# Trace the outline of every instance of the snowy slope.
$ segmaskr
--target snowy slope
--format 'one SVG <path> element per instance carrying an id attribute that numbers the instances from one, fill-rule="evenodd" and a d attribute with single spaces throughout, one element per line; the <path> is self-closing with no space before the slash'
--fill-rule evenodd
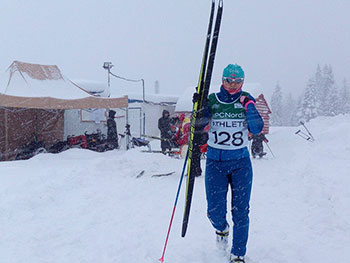
<path id="1" fill-rule="evenodd" d="M 161 255 L 172 210 L 183 161 L 170 158 L 161 154 L 142 153 L 140 148 L 126 152 L 116 151 L 101 153 L 75 149 L 58 154 L 41 154 L 29 160 L 0 163 L 0 262 L 11 263 L 71 262 L 102 263 L 123 262 L 157 262 Z M 350 115 L 331 118 L 318 118 L 307 125 L 317 140 L 311 144 L 293 133 L 299 128 L 274 128 L 268 137 L 275 159 L 269 153 L 266 160 L 253 160 L 254 180 L 251 207 L 251 227 L 248 247 L 247 262 L 301 262 L 305 263 L 326 262 L 350 262 L 350 225 L 349 220 L 350 186 Z M 186 263 L 190 262 L 217 263 L 225 262 L 225 257 L 215 249 L 214 233 L 206 216 L 206 204 L 204 192 L 204 177 L 199 177 L 196 181 L 188 233 L 184 239 L 180 237 L 185 183 L 182 189 L 165 258 L 168 263 Z M 151 175 L 176 170 L 174 175 L 158 178 Z M 142 177 L 136 178 L 142 170 L 146 170 Z"/>

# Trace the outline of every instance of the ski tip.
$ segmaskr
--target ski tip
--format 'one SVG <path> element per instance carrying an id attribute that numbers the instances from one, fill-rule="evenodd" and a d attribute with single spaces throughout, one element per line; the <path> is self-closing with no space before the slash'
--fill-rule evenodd
<path id="1" fill-rule="evenodd" d="M 164 257 L 163 257 L 158 260 L 163 263 L 164 261 Z"/>
<path id="2" fill-rule="evenodd" d="M 185 225 L 183 225 L 182 230 L 181 237 L 184 238 L 186 234 L 187 230 L 187 226 Z"/>

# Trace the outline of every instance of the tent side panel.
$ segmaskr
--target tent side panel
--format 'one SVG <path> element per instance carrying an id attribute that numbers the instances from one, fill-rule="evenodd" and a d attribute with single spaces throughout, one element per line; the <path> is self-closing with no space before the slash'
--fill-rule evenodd
<path id="1" fill-rule="evenodd" d="M 43 142 L 48 146 L 63 140 L 63 136 L 64 128 L 63 130 L 64 122 L 64 110 L 53 110 L 49 111 L 43 110 L 36 110 L 36 117 L 37 121 L 36 127 L 36 131 L 35 131 L 38 136 L 38 140 Z"/>
<path id="2" fill-rule="evenodd" d="M 30 142 L 34 139 L 35 129 L 35 117 L 34 110 L 29 109 L 10 108 L 6 110 L 7 112 L 7 143 L 5 153 L 6 151 L 6 159 L 9 160 L 14 158 L 18 152 L 26 143 Z"/>
<path id="3" fill-rule="evenodd" d="M 30 109 L 10 108 L 0 113 L 0 121 L 2 117 L 5 120 L 1 123 L 6 123 L 6 115 L 7 117 L 7 129 L 1 129 L 5 131 L 0 134 L 0 144 L 2 155 L 1 160 L 13 160 L 21 149 L 30 143 L 36 140 L 43 142 L 45 146 L 49 147 L 56 142 L 63 139 L 63 134 L 64 110 L 48 110 Z"/>

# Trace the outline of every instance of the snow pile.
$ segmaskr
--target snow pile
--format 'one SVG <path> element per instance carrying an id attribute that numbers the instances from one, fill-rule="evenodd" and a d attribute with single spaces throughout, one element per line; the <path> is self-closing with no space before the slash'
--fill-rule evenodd
<path id="1" fill-rule="evenodd" d="M 100 153 L 76 149 L 57 154 L 42 154 L 26 161 L 0 162 L 0 230 L 2 234 L 0 241 L 0 262 L 26 263 L 51 262 L 101 262 L 105 263 L 120 262 L 156 262 L 161 255 L 170 218 L 183 162 L 160 154 L 141 152 L 141 147 L 127 152 L 119 151 Z M 248 247 L 247 262 L 301 262 L 305 263 L 324 262 L 349 262 L 350 233 L 349 212 L 350 194 L 349 160 L 350 152 L 350 115 L 331 118 L 319 118 L 306 125 L 315 137 L 315 142 L 311 143 L 294 134 L 298 128 L 274 128 L 268 138 L 275 158 L 268 152 L 267 159 L 253 160 L 254 178 L 251 208 L 251 227 Z M 225 257 L 216 250 L 214 232 L 206 216 L 206 206 L 203 176 L 196 179 L 193 201 L 188 232 L 184 240 L 180 236 L 185 184 L 182 189 L 165 258 L 167 263 L 219 263 L 226 262 Z M 152 177 L 152 175 L 174 171 L 173 175 L 162 177 Z M 152 145 L 159 145 L 159 141 L 153 141 Z"/>

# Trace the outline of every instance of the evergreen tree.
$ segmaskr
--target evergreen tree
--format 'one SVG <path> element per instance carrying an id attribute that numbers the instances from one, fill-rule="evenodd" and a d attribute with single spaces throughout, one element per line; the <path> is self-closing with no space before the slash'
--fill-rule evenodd
<path id="1" fill-rule="evenodd" d="M 282 126 L 283 124 L 283 119 L 282 96 L 282 90 L 279 84 L 277 84 L 272 95 L 271 100 L 271 112 L 272 110 L 271 119 L 271 125 L 274 126 Z"/>
<path id="2" fill-rule="evenodd" d="M 309 79 L 309 81 L 307 85 L 303 96 L 301 102 L 300 116 L 306 121 L 308 121 L 312 119 L 317 117 L 317 105 L 316 100 L 317 102 L 316 95 L 316 83 L 315 79 Z"/>
<path id="3" fill-rule="evenodd" d="M 292 117 L 292 123 L 294 126 L 298 126 L 301 120 L 304 120 L 303 115 L 303 111 L 302 104 L 304 95 L 300 95 L 298 99 L 297 98 L 296 108 Z"/>
<path id="4" fill-rule="evenodd" d="M 293 119 L 296 113 L 297 107 L 296 108 L 296 103 L 291 93 L 288 93 L 288 94 L 284 101 L 283 106 L 283 125 L 286 126 L 294 126 L 295 124 L 293 121 Z"/>
<path id="5" fill-rule="evenodd" d="M 331 99 L 331 92 L 333 92 L 335 86 L 335 82 L 333 73 L 332 68 L 330 65 L 325 65 L 322 71 L 322 83 L 320 92 L 321 92 L 320 104 L 318 108 L 319 115 L 324 116 L 334 116 L 333 113 L 335 111 L 333 108 L 334 103 Z"/>
<path id="6" fill-rule="evenodd" d="M 350 113 L 350 93 L 349 88 L 347 84 L 347 80 L 345 79 L 344 78 L 342 87 L 339 93 L 339 104 L 340 110 L 339 108 L 339 113 L 345 114 Z"/>
<path id="7" fill-rule="evenodd" d="M 342 107 L 339 103 L 339 97 L 338 90 L 336 86 L 335 85 L 332 89 L 332 90 L 330 93 L 328 103 L 329 101 L 329 111 L 327 115 L 330 116 L 335 116 L 341 113 L 341 107 Z"/>
<path id="8" fill-rule="evenodd" d="M 324 81 L 322 72 L 321 67 L 318 63 L 314 77 L 315 94 L 316 98 L 316 102 L 317 114 L 320 115 L 323 113 L 321 106 L 323 102 L 323 96 L 324 98 L 323 89 L 323 85 Z"/>

